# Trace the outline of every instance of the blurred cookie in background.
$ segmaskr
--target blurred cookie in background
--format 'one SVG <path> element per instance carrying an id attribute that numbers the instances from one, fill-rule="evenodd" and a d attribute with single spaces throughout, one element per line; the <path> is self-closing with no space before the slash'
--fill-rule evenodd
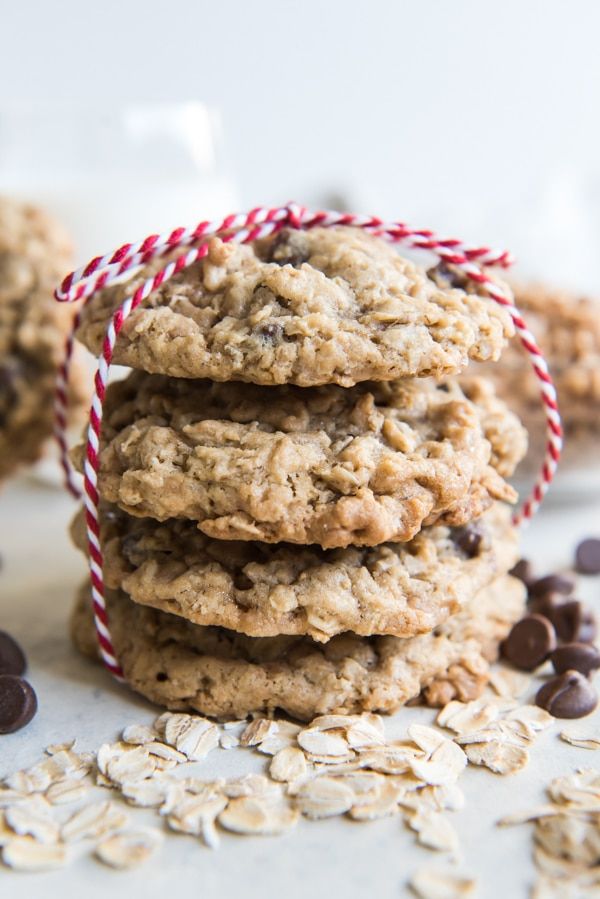
<path id="1" fill-rule="evenodd" d="M 600 299 L 583 297 L 552 289 L 541 284 L 515 285 L 515 302 L 536 338 L 548 363 L 556 386 L 565 435 L 564 451 L 558 480 L 568 489 L 600 483 Z M 529 451 L 518 472 L 525 475 L 536 470 L 542 457 L 545 440 L 545 418 L 539 399 L 539 387 L 527 356 L 515 338 L 505 351 L 499 363 L 486 367 L 486 375 L 495 382 L 497 392 L 518 415 L 529 432 Z M 598 470 L 599 478 L 589 481 L 589 473 Z"/>
<path id="2" fill-rule="evenodd" d="M 34 463 L 42 454 L 45 442 L 52 432 L 54 420 L 53 405 L 56 371 L 64 350 L 65 337 L 75 312 L 73 305 L 59 304 L 53 299 L 53 290 L 64 275 L 72 268 L 71 243 L 63 228 L 39 208 L 0 196 L 0 480 L 4 481 L 21 465 Z M 72 390 L 72 408 L 81 410 L 86 393 L 81 373 L 76 370 Z"/>

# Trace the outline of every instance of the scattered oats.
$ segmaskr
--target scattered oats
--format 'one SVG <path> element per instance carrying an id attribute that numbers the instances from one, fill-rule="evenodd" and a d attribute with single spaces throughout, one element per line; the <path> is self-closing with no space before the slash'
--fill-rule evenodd
<path id="1" fill-rule="evenodd" d="M 297 810 L 292 808 L 280 801 L 273 802 L 264 796 L 250 796 L 232 799 L 219 816 L 219 823 L 226 829 L 240 834 L 273 835 L 281 834 L 292 828 L 297 822 L 299 815 Z"/>
<path id="2" fill-rule="evenodd" d="M 408 823 L 411 829 L 417 832 L 419 844 L 438 851 L 457 853 L 459 844 L 457 833 L 451 823 L 442 813 L 425 808 L 408 817 Z"/>
<path id="3" fill-rule="evenodd" d="M 354 794 L 355 800 L 354 805 L 370 802 L 379 796 L 384 785 L 388 782 L 393 782 L 393 778 L 387 778 L 379 773 L 367 770 L 356 770 L 358 771 L 342 774 L 337 777 L 337 770 L 335 773 L 338 780 L 351 788 Z"/>
<path id="4" fill-rule="evenodd" d="M 304 815 L 312 819 L 325 818 L 343 814 L 348 811 L 355 803 L 355 796 L 353 790 L 339 779 L 327 776 L 322 776 L 303 784 L 296 794 L 296 802 L 299 809 Z"/>
<path id="5" fill-rule="evenodd" d="M 422 753 L 418 752 L 413 748 L 396 746 L 388 744 L 380 749 L 370 750 L 360 754 L 359 761 L 359 766 L 384 774 L 395 775 L 402 774 L 411 770 L 411 765 L 415 758 L 422 758 Z"/>
<path id="6" fill-rule="evenodd" d="M 67 751 L 72 750 L 75 745 L 76 741 L 75 739 L 65 742 L 56 744 L 52 744 L 46 747 L 45 752 L 51 756 L 63 751 Z"/>
<path id="7" fill-rule="evenodd" d="M 58 844 L 51 845 L 43 844 L 30 837 L 16 837 L 4 846 L 2 856 L 4 863 L 16 870 L 31 872 L 35 872 L 56 869 L 62 867 L 67 861 L 66 849 L 64 845 Z"/>
<path id="8" fill-rule="evenodd" d="M 358 721 L 351 725 L 346 731 L 346 738 L 350 747 L 354 749 L 359 749 L 371 748 L 385 744 L 385 737 L 381 728 L 377 726 L 370 719 L 366 718 Z M 373 716 L 374 719 L 380 716 Z"/>
<path id="9" fill-rule="evenodd" d="M 97 760 L 99 769 L 112 783 L 121 784 L 126 782 L 130 783 L 152 777 L 157 767 L 157 760 L 149 754 L 146 746 L 139 746 L 133 747 L 128 744 L 118 743 L 116 744 L 104 744 L 98 751 Z"/>
<path id="10" fill-rule="evenodd" d="M 516 721 L 525 725 L 535 733 L 545 729 L 555 722 L 555 718 L 545 710 L 535 705 L 523 705 L 513 709 L 507 710 L 503 717 L 507 721 Z"/>
<path id="11" fill-rule="evenodd" d="M 173 763 L 170 767 L 174 767 L 187 761 L 187 756 L 182 752 L 168 744 L 157 741 L 153 741 L 144 745 L 144 750 L 159 759 Z"/>
<path id="12" fill-rule="evenodd" d="M 98 838 L 113 831 L 119 830 L 128 824 L 128 815 L 122 808 L 112 801 L 106 801 L 88 805 L 77 811 L 62 825 L 61 836 L 65 843 L 90 838 Z"/>
<path id="13" fill-rule="evenodd" d="M 277 721 L 277 731 L 271 733 L 256 747 L 260 753 L 274 755 L 282 749 L 296 744 L 296 737 L 302 728 L 298 725 L 292 723 L 282 719 Z"/>
<path id="14" fill-rule="evenodd" d="M 129 744 L 138 745 L 142 745 L 153 742 L 157 736 L 156 730 L 146 725 L 137 725 L 131 725 L 125 728 L 122 733 L 122 741 Z"/>
<path id="15" fill-rule="evenodd" d="M 205 795 L 187 795 L 173 808 L 167 818 L 167 822 L 172 829 L 189 834 L 199 836 L 204 833 L 207 823 L 214 825 L 214 821 L 227 806 L 229 800 L 224 796 L 207 789 Z"/>
<path id="16" fill-rule="evenodd" d="M 10 788 L 0 788 L 0 809 L 13 805 L 27 798 L 27 794 L 18 790 Z"/>
<path id="17" fill-rule="evenodd" d="M 203 759 L 215 748 L 219 745 L 219 729 L 214 723 L 203 717 L 184 714 L 172 714 L 164 720 L 164 738 L 167 743 L 174 747 L 190 761 L 199 761 Z"/>
<path id="18" fill-rule="evenodd" d="M 230 749 L 238 747 L 240 745 L 240 741 L 238 737 L 233 734 L 229 732 L 225 732 L 220 734 L 219 740 L 219 744 L 222 749 Z"/>
<path id="19" fill-rule="evenodd" d="M 121 795 L 133 805 L 140 807 L 153 808 L 158 808 L 165 802 L 168 792 L 173 783 L 157 776 L 147 780 L 131 783 L 125 783 L 121 785 Z"/>
<path id="20" fill-rule="evenodd" d="M 483 766 L 497 774 L 513 774 L 525 767 L 529 760 L 529 754 L 526 748 L 491 740 L 484 743 L 474 743 L 466 746 L 466 754 L 469 762 L 474 765 Z"/>
<path id="21" fill-rule="evenodd" d="M 139 865 L 144 862 L 154 853 L 161 843 L 163 838 L 161 833 L 154 829 L 147 828 L 118 833 L 102 840 L 95 848 L 95 854 L 98 859 L 111 867 L 119 869 L 128 869 Z"/>
<path id="22" fill-rule="evenodd" d="M 290 746 L 279 751 L 272 759 L 269 769 L 270 776 L 273 780 L 288 783 L 295 781 L 305 776 L 307 772 L 307 768 L 306 759 L 303 752 L 298 748 Z"/>
<path id="23" fill-rule="evenodd" d="M 268 794 L 274 791 L 279 792 L 279 787 L 262 774 L 247 774 L 240 777 L 227 780 L 223 785 L 222 789 L 226 796 L 233 798 Z"/>
<path id="24" fill-rule="evenodd" d="M 491 670 L 489 674 L 489 684 L 496 693 L 501 697 L 518 699 L 531 685 L 531 675 L 502 666 L 498 666 Z"/>
<path id="25" fill-rule="evenodd" d="M 571 803 L 575 805 L 585 805 L 593 801 L 600 804 L 600 772 L 593 769 L 578 769 L 577 773 L 553 779 L 548 789 L 548 793 L 555 802 Z"/>
<path id="26" fill-rule="evenodd" d="M 452 741 L 443 737 L 441 741 L 428 759 L 416 759 L 412 760 L 410 767 L 413 774 L 425 783 L 432 785 L 454 784 L 467 765 L 467 757 L 463 749 Z"/>
<path id="27" fill-rule="evenodd" d="M 271 719 L 261 718 L 256 718 L 248 724 L 241 736 L 240 741 L 241 745 L 247 747 L 259 744 L 268 737 L 276 735 L 279 729 L 278 722 Z"/>
<path id="28" fill-rule="evenodd" d="M 571 727 L 567 730 L 563 730 L 560 734 L 560 738 L 564 741 L 574 746 L 591 750 L 596 750 L 600 749 L 600 730 L 596 728 L 594 731 L 576 726 L 577 727 Z"/>
<path id="29" fill-rule="evenodd" d="M 421 899 L 461 899 L 474 895 L 476 887 L 476 881 L 469 877 L 464 877 L 451 870 L 429 867 L 422 867 L 415 872 L 410 881 L 410 886 L 414 893 Z"/>
<path id="30" fill-rule="evenodd" d="M 4 813 L 5 822 L 18 836 L 31 836 L 37 841 L 44 844 L 52 844 L 58 841 L 61 829 L 52 816 L 52 807 L 41 795 L 33 795 L 14 806 L 7 808 Z"/>
<path id="31" fill-rule="evenodd" d="M 308 728 L 299 733 L 297 739 L 299 745 L 312 756 L 319 757 L 319 760 L 327 759 L 331 757 L 342 757 L 346 758 L 349 754 L 349 748 L 348 743 L 344 735 L 337 733 L 331 733 L 313 728 Z"/>
<path id="32" fill-rule="evenodd" d="M 367 794 L 357 795 L 359 801 L 352 806 L 349 812 L 351 818 L 358 821 L 373 820 L 399 813 L 399 800 L 403 794 L 403 790 L 400 784 L 390 779 L 383 781 L 376 791 L 367 798 Z"/>
<path id="33" fill-rule="evenodd" d="M 51 784 L 51 779 L 47 771 L 34 766 L 33 768 L 25 770 L 20 770 L 5 778 L 4 785 L 9 788 L 20 792 L 27 795 L 38 792 L 42 792 Z"/>
<path id="34" fill-rule="evenodd" d="M 7 824 L 5 818 L 4 812 L 0 810 L 0 847 L 6 845 L 10 840 L 14 839 L 16 835 L 14 831 Z"/>
<path id="35" fill-rule="evenodd" d="M 439 725 L 460 734 L 482 729 L 499 718 L 499 709 L 497 704 L 483 700 L 477 700 L 467 703 L 454 700 L 441 709 L 436 720 Z"/>
<path id="36" fill-rule="evenodd" d="M 70 778 L 66 778 L 52 784 L 47 790 L 45 794 L 46 799 L 53 805 L 69 804 L 80 800 L 90 791 L 90 784 L 80 779 Z"/>
<path id="37" fill-rule="evenodd" d="M 408 727 L 408 736 L 413 742 L 429 756 L 439 747 L 445 743 L 450 742 L 446 736 L 436 729 L 427 726 L 414 724 Z"/>
<path id="38" fill-rule="evenodd" d="M 227 731 L 245 728 L 247 725 L 247 719 L 238 719 L 236 720 L 226 721 L 222 724 L 223 730 Z"/>

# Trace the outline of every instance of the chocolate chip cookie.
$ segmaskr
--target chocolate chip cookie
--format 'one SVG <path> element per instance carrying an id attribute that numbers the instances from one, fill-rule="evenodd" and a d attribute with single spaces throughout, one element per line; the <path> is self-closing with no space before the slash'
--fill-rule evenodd
<path id="1" fill-rule="evenodd" d="M 323 550 L 318 547 L 214 540 L 203 535 L 189 521 L 172 519 L 161 524 L 151 519 L 134 519 L 114 508 L 102 507 L 101 512 L 105 583 L 111 588 L 124 590 L 136 603 L 158 608 L 202 625 L 217 625 L 256 637 L 309 634 L 315 641 L 327 641 L 335 635 L 350 630 L 360 635 L 385 634 L 408 637 L 431 630 L 461 608 L 478 590 L 511 568 L 518 558 L 517 536 L 507 507 L 496 503 L 480 520 L 464 529 L 438 525 L 422 529 L 412 541 L 367 548 Z M 75 544 L 85 552 L 86 546 L 84 518 L 80 513 L 72 529 Z"/>
<path id="2" fill-rule="evenodd" d="M 442 705 L 454 698 L 466 701 L 476 698 L 484 688 L 488 674 L 488 662 L 497 656 L 498 645 L 523 612 L 525 600 L 523 583 L 504 575 L 466 602 L 464 608 L 445 625 L 432 633 L 405 640 L 389 636 L 367 638 L 343 633 L 322 646 L 307 637 L 250 638 L 219 627 L 200 627 L 175 616 L 134 604 L 123 591 L 108 591 L 106 598 L 114 644 L 129 685 L 150 700 L 173 710 L 193 710 L 216 717 L 242 717 L 253 711 L 281 709 L 300 720 L 324 713 L 391 712 L 421 694 L 429 705 Z M 98 657 L 88 586 L 81 589 L 72 620 L 74 644 L 87 656 Z"/>
<path id="3" fill-rule="evenodd" d="M 63 353 L 65 336 L 73 316 L 74 308 L 54 302 L 52 291 L 71 264 L 71 247 L 68 239 L 58 224 L 37 208 L 0 197 L 0 479 L 4 479 L 21 464 L 34 462 L 41 453 L 44 441 L 52 432 L 54 419 L 53 404 L 56 370 Z M 83 390 L 76 384 L 73 397 L 75 407 L 83 400 Z"/>
<path id="4" fill-rule="evenodd" d="M 240 380 L 266 385 L 290 383 L 306 387 L 334 383 L 348 387 L 365 380 L 392 380 L 400 377 L 453 374 L 463 369 L 470 360 L 496 360 L 514 327 L 507 312 L 488 298 L 449 284 L 439 284 L 422 268 L 401 256 L 396 249 L 381 239 L 355 229 L 343 228 L 285 231 L 247 246 L 211 238 L 207 258 L 180 273 L 151 294 L 125 323 L 115 346 L 114 361 L 150 372 L 188 378 L 209 378 L 216 381 Z M 149 276 L 167 263 L 162 257 L 126 283 L 107 287 L 84 309 L 78 337 L 97 355 L 111 314 Z"/>
<path id="5" fill-rule="evenodd" d="M 454 380 L 438 384 L 427 378 L 383 383 L 368 382 L 346 390 L 336 385 L 317 388 L 274 387 L 180 379 L 135 372 L 109 388 L 105 402 L 99 486 L 101 495 L 131 515 L 190 519 L 207 535 L 218 539 L 317 544 L 326 548 L 409 540 L 423 527 L 438 521 L 461 526 L 482 514 L 495 500 L 515 501 L 516 494 L 503 478 L 511 475 L 526 450 L 526 432 L 484 381 L 472 381 L 468 399 Z M 74 454 L 81 471 L 83 447 Z"/>

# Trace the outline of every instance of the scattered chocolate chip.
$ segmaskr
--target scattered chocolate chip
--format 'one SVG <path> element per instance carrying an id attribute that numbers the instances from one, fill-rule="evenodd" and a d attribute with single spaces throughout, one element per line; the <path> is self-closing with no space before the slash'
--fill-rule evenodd
<path id="1" fill-rule="evenodd" d="M 584 574 L 600 574 L 600 538 L 589 538 L 582 541 L 577 547 L 575 557 L 575 566 L 577 571 Z"/>
<path id="2" fill-rule="evenodd" d="M 468 558 L 472 558 L 478 555 L 483 537 L 481 532 L 475 525 L 466 525 L 468 526 L 455 528 L 452 533 L 452 537 L 455 543 L 458 547 Z"/>
<path id="3" fill-rule="evenodd" d="M 0 678 L 0 734 L 6 734 L 14 732 L 26 726 L 33 718 L 37 710 L 37 697 L 31 685 L 21 677 L 9 674 L 2 674 Z"/>
<path id="4" fill-rule="evenodd" d="M 510 571 L 509 574 L 520 580 L 526 585 L 528 585 L 534 581 L 533 567 L 530 561 L 522 557 Z"/>
<path id="5" fill-rule="evenodd" d="M 514 625 L 502 646 L 502 653 L 515 667 L 525 670 L 533 670 L 541 664 L 556 647 L 556 637 L 554 629 L 548 619 L 540 615 L 530 614 Z"/>
<path id="6" fill-rule="evenodd" d="M 16 641 L 6 632 L 0 630 L 0 675 L 4 674 L 19 675 L 24 674 L 27 666 L 25 656 L 22 650 Z"/>
<path id="7" fill-rule="evenodd" d="M 529 596 L 536 597 L 549 593 L 557 593 L 565 596 L 572 594 L 575 588 L 575 582 L 573 578 L 568 575 L 560 574 L 551 574 L 540 578 L 529 584 Z"/>
<path id="8" fill-rule="evenodd" d="M 578 718 L 583 717 L 592 712 L 596 707 L 598 700 L 597 694 L 587 678 L 577 671 L 573 670 L 568 670 L 563 673 L 551 679 L 540 688 L 536 696 L 536 704 L 558 718 Z"/>
<path id="9" fill-rule="evenodd" d="M 266 261 L 284 265 L 288 264 L 294 267 L 298 267 L 309 259 L 308 243 L 305 234 L 300 231 L 288 229 L 282 229 L 269 244 L 267 257 Z"/>
<path id="10" fill-rule="evenodd" d="M 548 616 L 554 627 L 559 640 L 566 643 L 576 642 L 587 643 L 593 642 L 597 631 L 596 620 L 591 610 L 578 600 L 570 600 L 566 602 L 556 604 Z"/>
<path id="11" fill-rule="evenodd" d="M 550 593 L 535 597 L 528 597 L 528 612 L 542 615 L 547 618 L 552 622 L 555 613 L 558 607 L 564 603 L 564 597 L 559 594 Z"/>
<path id="12" fill-rule="evenodd" d="M 595 670 L 600 668 L 600 653 L 595 646 L 584 643 L 572 642 L 559 647 L 552 652 L 550 656 L 550 660 L 557 674 L 561 674 L 568 670 L 574 670 L 588 676 Z"/>

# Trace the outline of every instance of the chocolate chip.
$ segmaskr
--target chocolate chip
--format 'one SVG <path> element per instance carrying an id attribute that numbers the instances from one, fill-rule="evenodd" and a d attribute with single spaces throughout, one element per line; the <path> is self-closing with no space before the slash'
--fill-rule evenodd
<path id="1" fill-rule="evenodd" d="M 600 667 L 600 653 L 595 646 L 584 643 L 573 642 L 565 644 L 552 652 L 550 656 L 550 660 L 557 674 L 561 674 L 568 670 L 575 670 L 587 676 Z"/>
<path id="2" fill-rule="evenodd" d="M 289 229 L 282 229 L 269 244 L 266 261 L 278 264 L 282 266 L 288 264 L 294 267 L 298 267 L 309 259 L 309 252 L 306 236 L 303 232 Z"/>
<path id="3" fill-rule="evenodd" d="M 558 718 L 579 718 L 589 714 L 596 708 L 598 697 L 590 682 L 580 672 L 573 670 L 568 670 L 563 673 L 551 679 L 541 687 L 536 696 L 536 704 Z"/>
<path id="4" fill-rule="evenodd" d="M 25 656 L 22 650 L 15 640 L 6 632 L 0 630 L 0 675 L 4 674 L 19 675 L 24 674 L 27 666 Z"/>
<path id="5" fill-rule="evenodd" d="M 524 584 L 528 585 L 534 581 L 533 567 L 530 561 L 524 558 L 521 558 L 510 571 L 509 574 L 523 582 Z"/>
<path id="6" fill-rule="evenodd" d="M 568 575 L 558 574 L 551 574 L 536 580 L 529 585 L 529 594 L 534 597 L 541 596 L 548 593 L 557 593 L 563 595 L 571 595 L 575 588 L 575 582 L 573 578 Z"/>
<path id="7" fill-rule="evenodd" d="M 467 525 L 469 526 L 453 528 L 452 537 L 453 541 L 464 554 L 467 558 L 472 558 L 478 555 L 483 537 L 481 532 L 475 525 Z"/>
<path id="8" fill-rule="evenodd" d="M 584 540 L 577 546 L 575 560 L 575 566 L 577 571 L 584 574 L 600 574 L 600 539 L 596 538 L 589 538 Z"/>
<path id="9" fill-rule="evenodd" d="M 429 269 L 427 272 L 428 277 L 441 287 L 464 287 L 468 277 L 459 270 L 452 268 L 442 261 L 435 266 Z"/>
<path id="10" fill-rule="evenodd" d="M 515 624 L 502 646 L 502 652 L 505 658 L 518 668 L 525 670 L 532 670 L 538 667 L 556 647 L 556 635 L 550 621 L 544 617 L 536 614 L 530 614 Z"/>
<path id="11" fill-rule="evenodd" d="M 552 621 L 558 607 L 564 603 L 564 597 L 559 594 L 550 593 L 535 597 L 529 597 L 527 603 L 529 612 L 542 615 Z"/>
<path id="12" fill-rule="evenodd" d="M 566 643 L 576 642 L 587 643 L 594 641 L 597 630 L 596 620 L 591 610 L 578 600 L 570 600 L 556 605 L 549 614 L 550 620 L 554 626 L 559 640 Z"/>
<path id="13" fill-rule="evenodd" d="M 266 323 L 261 325 L 256 329 L 256 333 L 267 343 L 273 343 L 279 342 L 283 334 L 283 326 L 278 323 Z"/>
<path id="14" fill-rule="evenodd" d="M 35 692 L 29 683 L 19 676 L 4 673 L 0 678 L 0 734 L 6 734 L 14 732 L 26 726 L 33 718 L 37 710 L 37 700 Z"/>

